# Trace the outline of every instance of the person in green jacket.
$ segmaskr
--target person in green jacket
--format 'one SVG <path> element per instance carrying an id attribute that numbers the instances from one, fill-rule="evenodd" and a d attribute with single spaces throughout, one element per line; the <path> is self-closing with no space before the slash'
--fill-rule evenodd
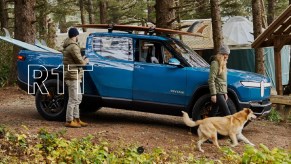
<path id="1" fill-rule="evenodd" d="M 76 28 L 70 28 L 68 32 L 68 36 L 69 36 L 64 42 L 63 47 L 64 49 L 63 54 L 64 76 L 65 83 L 66 83 L 68 87 L 69 97 L 67 106 L 66 117 L 66 121 L 65 126 L 68 127 L 76 128 L 84 126 L 87 126 L 88 124 L 80 120 L 79 109 L 79 104 L 80 104 L 82 100 L 81 87 L 80 83 L 81 83 L 83 76 L 83 71 L 82 66 L 86 65 L 89 61 L 88 58 L 82 57 L 79 45 L 77 44 L 79 32 Z"/>
<path id="2" fill-rule="evenodd" d="M 227 62 L 230 52 L 230 50 L 227 45 L 222 44 L 219 50 L 218 54 L 217 54 L 212 58 L 208 82 L 210 91 L 212 104 L 212 108 L 209 114 L 210 117 L 215 116 L 220 108 L 223 113 L 224 111 L 224 115 L 230 115 L 232 114 L 229 109 L 226 101 L 227 101 L 228 97 L 227 92 L 227 68 L 226 66 Z"/>

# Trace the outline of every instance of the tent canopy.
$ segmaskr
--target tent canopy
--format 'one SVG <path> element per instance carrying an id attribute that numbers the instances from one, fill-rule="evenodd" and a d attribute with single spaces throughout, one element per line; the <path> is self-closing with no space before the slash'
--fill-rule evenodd
<path id="1" fill-rule="evenodd" d="M 225 44 L 229 45 L 231 47 L 250 47 L 250 44 L 254 41 L 253 30 L 253 23 L 241 16 L 234 16 L 236 17 L 231 17 L 222 27 L 224 39 Z"/>

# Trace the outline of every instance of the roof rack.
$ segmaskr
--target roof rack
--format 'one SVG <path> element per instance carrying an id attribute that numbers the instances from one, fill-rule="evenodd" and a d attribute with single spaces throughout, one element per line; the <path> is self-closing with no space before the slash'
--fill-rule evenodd
<path id="1" fill-rule="evenodd" d="M 76 25 L 75 27 L 91 28 L 108 29 L 108 33 L 112 33 L 113 30 L 125 31 L 131 33 L 133 32 L 131 31 L 143 31 L 147 33 L 149 33 L 149 35 L 153 35 L 154 33 L 159 34 L 172 35 L 170 34 L 185 35 L 189 35 L 199 37 L 203 37 L 203 35 L 194 33 L 187 32 L 174 30 L 161 28 L 150 27 L 140 26 L 124 25 L 106 24 L 86 24 L 82 25 Z"/>

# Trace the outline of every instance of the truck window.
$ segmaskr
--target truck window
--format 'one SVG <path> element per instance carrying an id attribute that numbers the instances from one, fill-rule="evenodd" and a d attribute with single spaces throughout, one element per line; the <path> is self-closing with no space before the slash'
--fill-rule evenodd
<path id="1" fill-rule="evenodd" d="M 142 62 L 153 63 L 160 64 L 164 63 L 163 58 L 163 45 L 160 43 L 156 41 L 143 40 L 139 40 L 138 44 L 139 48 L 138 47 L 138 52 L 136 55 L 135 61 Z"/>
<path id="2" fill-rule="evenodd" d="M 169 59 L 174 57 L 171 53 L 166 47 L 162 46 L 161 48 L 162 50 L 163 60 L 165 64 L 168 64 L 169 63 Z"/>
<path id="3" fill-rule="evenodd" d="M 94 37 L 92 43 L 93 51 L 102 56 L 106 58 L 116 60 L 120 60 L 133 61 L 133 53 L 132 42 L 132 38 L 122 37 L 109 37 L 103 36 L 105 37 Z"/>

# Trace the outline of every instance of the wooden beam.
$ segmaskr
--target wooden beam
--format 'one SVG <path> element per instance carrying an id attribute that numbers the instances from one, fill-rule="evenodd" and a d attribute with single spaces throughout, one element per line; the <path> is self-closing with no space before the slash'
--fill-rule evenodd
<path id="1" fill-rule="evenodd" d="M 263 42 L 275 31 L 273 30 L 276 30 L 280 24 L 281 24 L 288 18 L 290 13 L 291 13 L 291 5 L 289 5 L 289 6 L 276 20 L 272 22 L 270 26 L 261 34 L 258 36 L 252 44 L 252 47 L 255 48 L 262 47 L 261 44 Z"/>
<path id="2" fill-rule="evenodd" d="M 282 47 L 288 43 L 291 38 L 291 35 L 277 35 L 279 36 L 274 36 L 274 38 L 272 39 L 274 43 L 274 48 L 276 45 L 276 48 L 281 49 L 282 49 Z"/>
<path id="3" fill-rule="evenodd" d="M 275 69 L 275 76 L 276 86 L 276 90 L 278 95 L 283 95 L 282 77 L 282 72 L 281 55 L 281 48 L 278 48 L 281 46 L 280 39 L 276 39 L 274 45 L 275 43 L 274 48 L 274 52 L 276 53 L 274 53 Z"/>
<path id="4" fill-rule="evenodd" d="M 291 26 L 290 26 L 282 33 L 285 34 L 290 34 L 291 32 Z"/>
<path id="5" fill-rule="evenodd" d="M 283 43 L 284 45 L 282 46 L 287 45 L 289 45 L 289 41 L 291 38 L 291 34 L 289 35 L 277 35 L 272 37 L 267 40 L 266 40 L 261 43 L 261 47 L 269 47 L 274 46 L 276 38 L 277 39 L 279 39 L 283 41 L 282 45 Z"/>
<path id="6" fill-rule="evenodd" d="M 262 42 L 261 46 L 262 45 L 261 47 L 270 47 L 274 46 L 274 39 L 271 39 L 267 40 L 263 42 Z"/>
<path id="7" fill-rule="evenodd" d="M 273 40 L 269 41 L 271 40 L 266 40 L 268 41 L 265 41 L 260 44 L 261 46 L 259 47 L 270 47 L 274 45 L 273 42 Z"/>
<path id="8" fill-rule="evenodd" d="M 275 31 L 274 34 L 277 35 L 281 34 L 290 24 L 291 26 L 291 17 L 289 17 L 289 19 L 282 24 L 280 28 Z"/>
<path id="9" fill-rule="evenodd" d="M 277 95 L 273 95 L 270 97 L 270 101 L 275 104 L 276 104 L 291 105 L 291 96 L 285 96 Z"/>

